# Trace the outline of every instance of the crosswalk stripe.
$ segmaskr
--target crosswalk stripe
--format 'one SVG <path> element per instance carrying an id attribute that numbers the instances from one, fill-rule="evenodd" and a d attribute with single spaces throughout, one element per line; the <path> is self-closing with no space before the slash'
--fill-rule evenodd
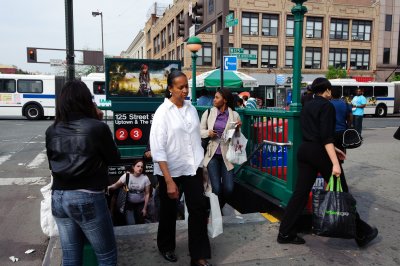
<path id="1" fill-rule="evenodd" d="M 34 168 L 38 168 L 42 162 L 43 163 L 46 159 L 47 157 L 45 153 L 46 150 L 44 150 L 36 156 L 27 166 L 27 168 L 31 168 L 30 169 Z"/>
<path id="2" fill-rule="evenodd" d="M 2 164 L 9 159 L 12 155 L 13 154 L 8 154 L 10 155 L 6 155 L 0 156 L 0 166 Z"/>
<path id="3" fill-rule="evenodd" d="M 23 178 L 0 178 L 0 186 L 15 185 L 44 185 L 48 183 L 48 177 L 25 177 Z"/>

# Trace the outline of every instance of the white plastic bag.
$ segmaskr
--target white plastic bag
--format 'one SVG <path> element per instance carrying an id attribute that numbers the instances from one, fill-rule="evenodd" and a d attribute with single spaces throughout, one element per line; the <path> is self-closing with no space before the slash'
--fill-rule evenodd
<path id="1" fill-rule="evenodd" d="M 40 190 L 43 195 L 44 199 L 41 201 L 40 216 L 41 227 L 44 234 L 50 237 L 54 236 L 58 236 L 58 229 L 56 223 L 52 214 L 51 203 L 51 192 L 52 180 L 50 183 L 40 189 Z"/>
<path id="2" fill-rule="evenodd" d="M 247 140 L 244 135 L 241 132 L 239 137 L 233 136 L 229 144 L 229 145 L 226 157 L 228 161 L 234 164 L 241 164 L 247 161 L 247 157 L 246 150 Z"/>
<path id="3" fill-rule="evenodd" d="M 218 196 L 213 193 L 212 192 L 210 188 L 209 190 L 205 192 L 205 196 L 209 197 L 210 203 L 210 213 L 209 215 L 207 228 L 208 230 L 208 236 L 212 238 L 214 238 L 223 233 L 223 224 L 221 212 L 219 203 Z"/>

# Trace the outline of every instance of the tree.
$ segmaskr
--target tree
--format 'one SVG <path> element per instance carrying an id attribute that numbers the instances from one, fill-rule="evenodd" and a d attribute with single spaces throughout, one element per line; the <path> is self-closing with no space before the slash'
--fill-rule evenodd
<path id="1" fill-rule="evenodd" d="M 328 79 L 332 79 L 345 78 L 347 77 L 347 73 L 345 69 L 338 68 L 332 67 L 334 66 L 329 66 L 328 71 L 326 74 L 326 78 Z"/>
<path id="2" fill-rule="evenodd" d="M 391 79 L 391 81 L 400 81 L 400 74 L 395 74 Z"/>

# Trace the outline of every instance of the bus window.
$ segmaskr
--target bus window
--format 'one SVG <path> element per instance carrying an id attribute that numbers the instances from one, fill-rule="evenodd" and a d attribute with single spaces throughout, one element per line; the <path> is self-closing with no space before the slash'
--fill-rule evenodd
<path id="1" fill-rule="evenodd" d="M 387 97 L 388 95 L 388 87 L 386 86 L 375 86 L 374 89 L 374 96 L 377 97 Z"/>
<path id="2" fill-rule="evenodd" d="M 373 86 L 359 86 L 359 88 L 363 90 L 363 93 L 364 97 L 373 97 Z"/>
<path id="3" fill-rule="evenodd" d="M 104 95 L 105 93 L 105 82 L 100 82 L 97 81 L 93 82 L 93 94 L 96 95 Z"/>
<path id="4" fill-rule="evenodd" d="M 334 85 L 333 84 L 332 89 L 334 89 L 340 91 L 341 97 L 342 95 L 342 86 Z"/>
<path id="5" fill-rule="evenodd" d="M 0 93 L 15 93 L 16 89 L 16 84 L 15 80 L 11 79 L 0 79 Z"/>
<path id="6" fill-rule="evenodd" d="M 42 80 L 18 80 L 18 84 L 17 91 L 20 93 L 43 93 L 43 84 Z"/>
<path id="7" fill-rule="evenodd" d="M 352 98 L 355 94 L 355 93 L 358 88 L 357 86 L 343 86 L 343 95 L 344 97 L 348 97 Z"/>

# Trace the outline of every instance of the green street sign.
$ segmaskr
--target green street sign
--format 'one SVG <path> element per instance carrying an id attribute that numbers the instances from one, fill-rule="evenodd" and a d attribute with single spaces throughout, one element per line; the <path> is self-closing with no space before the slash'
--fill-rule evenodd
<path id="1" fill-rule="evenodd" d="M 253 54 L 245 54 L 240 53 L 236 54 L 230 54 L 233 56 L 237 56 L 238 60 L 255 60 L 257 59 L 257 55 Z"/>
<path id="2" fill-rule="evenodd" d="M 232 27 L 238 25 L 238 21 L 239 22 L 237 18 L 229 21 L 226 21 L 226 28 Z"/>
<path id="3" fill-rule="evenodd" d="M 231 13 L 227 15 L 226 18 L 226 22 L 230 21 L 234 19 L 234 15 L 235 14 Z"/>
<path id="4" fill-rule="evenodd" d="M 244 49 L 242 48 L 236 48 L 233 47 L 229 48 L 229 53 L 230 55 L 235 54 L 242 54 L 244 53 Z"/>

